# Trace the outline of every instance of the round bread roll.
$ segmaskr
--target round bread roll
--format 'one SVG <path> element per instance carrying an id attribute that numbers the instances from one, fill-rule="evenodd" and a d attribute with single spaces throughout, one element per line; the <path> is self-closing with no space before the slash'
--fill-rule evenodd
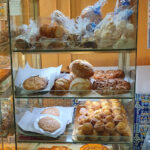
<path id="1" fill-rule="evenodd" d="M 43 118 L 39 120 L 38 124 L 40 128 L 44 130 L 44 131 L 53 132 L 60 128 L 61 127 L 59 122 L 55 119 L 51 117 L 43 117 Z"/>
<path id="2" fill-rule="evenodd" d="M 27 79 L 23 82 L 23 85 L 24 89 L 29 90 L 40 90 L 45 89 L 48 84 L 48 81 L 45 79 L 38 76 L 34 76 L 32 77 L 31 77 Z"/>
<path id="3" fill-rule="evenodd" d="M 81 95 L 85 95 L 88 94 L 91 89 L 91 84 L 89 80 L 87 79 L 80 78 L 76 78 L 71 82 L 70 87 L 70 92 L 73 94 Z"/>
<path id="4" fill-rule="evenodd" d="M 84 60 L 76 60 L 72 62 L 69 67 L 71 72 L 73 72 L 74 75 L 78 77 L 84 78 L 88 78 L 87 79 L 91 77 L 91 75 L 92 77 L 94 73 L 93 66 L 91 64 Z"/>
<path id="5" fill-rule="evenodd" d="M 56 116 L 60 116 L 60 113 L 58 109 L 54 107 L 50 107 L 52 108 L 47 108 L 42 111 L 41 114 L 48 114 Z"/>
<path id="6" fill-rule="evenodd" d="M 51 91 L 52 94 L 57 95 L 63 95 L 67 93 L 69 89 L 70 81 L 64 78 L 60 78 L 56 80 L 53 87 Z"/>

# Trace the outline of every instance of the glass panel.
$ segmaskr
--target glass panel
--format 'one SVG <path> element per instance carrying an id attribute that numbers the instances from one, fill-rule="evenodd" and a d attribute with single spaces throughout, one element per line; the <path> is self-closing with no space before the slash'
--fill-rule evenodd
<path id="1" fill-rule="evenodd" d="M 15 86 L 15 96 L 18 98 L 25 98 L 29 97 L 36 98 L 45 98 L 49 97 L 54 98 L 75 98 L 73 97 L 80 98 L 112 98 L 112 97 L 125 99 L 127 98 L 134 99 L 135 69 L 135 56 L 136 58 L 135 52 L 129 53 L 100 53 L 90 52 L 88 53 L 67 53 L 53 54 L 49 53 L 43 54 L 30 54 L 14 53 L 14 65 L 13 69 Z M 88 61 L 94 66 L 88 68 L 92 70 L 92 75 L 89 81 L 86 77 L 82 77 L 81 82 L 77 81 L 79 85 L 74 87 L 73 83 L 79 79 L 74 77 L 76 70 L 80 73 L 82 73 L 78 76 L 84 75 L 86 76 L 84 71 L 80 69 L 76 68 L 73 74 L 71 68 L 69 70 L 69 65 L 73 62 L 75 62 L 75 65 L 77 60 L 81 60 L 81 64 L 83 63 L 84 68 L 84 60 Z M 37 78 L 34 76 L 44 77 L 45 80 L 48 80 L 48 84 L 43 89 L 39 90 L 35 90 L 27 89 L 24 84 L 30 78 Z M 55 87 L 58 81 L 63 78 L 67 83 L 67 87 L 62 88 L 58 87 Z M 56 67 L 62 65 L 61 72 L 59 71 L 57 75 L 54 69 L 52 72 L 48 67 Z M 85 87 L 83 86 L 85 82 L 90 86 Z M 118 72 L 121 74 L 117 76 Z M 20 67 L 24 68 L 23 71 Z M 35 67 L 37 69 L 31 69 Z M 45 72 L 43 75 L 43 71 Z M 29 68 L 28 63 L 30 66 Z M 37 70 L 42 69 L 44 70 Z M 26 72 L 26 74 L 23 73 Z"/>
<path id="2" fill-rule="evenodd" d="M 14 13 L 10 13 L 11 17 L 11 33 L 12 47 L 13 51 L 22 51 L 26 50 L 37 51 L 47 51 L 51 52 L 64 51 L 92 51 L 123 50 L 127 49 L 130 50 L 136 49 L 136 31 L 137 27 L 136 23 L 137 15 L 137 0 L 132 1 L 129 6 L 125 5 L 120 2 L 118 6 L 119 8 L 115 7 L 116 1 L 109 0 L 105 5 L 104 1 L 98 3 L 97 0 L 91 1 L 92 0 L 82 2 L 81 4 L 79 0 L 73 0 L 55 1 L 47 0 L 46 2 L 34 0 L 23 0 L 17 4 L 17 11 Z M 10 11 L 15 6 L 10 3 Z M 45 2 L 47 4 L 45 7 Z M 91 7 L 87 6 L 91 5 Z M 29 20 L 32 19 L 33 21 Z"/>
<path id="3" fill-rule="evenodd" d="M 44 143 L 42 142 L 55 143 L 74 143 L 72 142 L 81 143 L 87 143 L 92 142 L 109 144 L 108 143 L 116 144 L 114 143 L 127 144 L 132 144 L 133 119 L 133 115 L 134 107 L 134 101 L 126 99 L 122 100 L 113 99 L 109 100 L 105 100 L 103 99 L 95 101 L 82 100 L 78 100 L 72 101 L 73 100 L 39 99 L 15 99 L 16 111 L 16 124 L 17 140 L 20 142 L 37 142 Z M 59 132 L 62 134 L 58 134 L 58 137 L 52 138 L 52 135 L 46 136 L 48 134 L 42 131 L 39 131 L 35 124 L 38 119 L 38 125 L 41 117 L 41 120 L 44 112 L 44 117 L 55 117 L 52 115 L 46 115 L 46 110 L 50 108 L 50 109 L 55 108 L 60 113 L 58 116 L 58 120 L 63 120 L 64 125 L 69 116 L 73 117 L 65 128 L 64 132 Z M 101 116 L 95 120 L 95 124 L 93 119 L 97 116 L 96 114 L 101 110 L 103 110 Z M 96 127 L 96 126 L 100 121 L 105 126 Z M 74 112 L 70 111 L 68 114 L 66 110 L 73 109 L 74 107 Z M 109 124 L 114 124 L 116 127 L 109 127 L 108 123 Z M 78 131 L 78 125 L 80 129 L 79 131 L 82 131 L 82 136 Z M 82 112 L 85 114 L 83 118 L 80 117 Z M 117 119 L 115 118 L 119 118 L 120 115 L 124 118 Z M 88 111 L 87 116 L 85 113 L 86 109 Z M 102 127 L 104 128 L 100 131 L 97 131 Z M 84 134 L 86 129 L 88 130 L 84 136 Z M 89 117 L 87 121 L 85 117 Z M 91 129 L 91 133 L 87 134 Z M 111 117 L 108 121 L 108 116 Z M 90 118 L 93 113 L 94 116 Z M 109 120 L 112 118 L 113 122 Z M 107 114 L 109 110 L 110 114 Z M 120 110 L 121 114 L 120 114 L 118 114 Z M 80 109 L 84 107 L 85 109 Z M 24 119 L 26 120 L 24 123 Z"/>

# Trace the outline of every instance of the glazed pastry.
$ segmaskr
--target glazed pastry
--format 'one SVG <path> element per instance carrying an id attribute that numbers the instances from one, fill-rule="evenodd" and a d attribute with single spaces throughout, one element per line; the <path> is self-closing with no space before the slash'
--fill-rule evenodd
<path id="1" fill-rule="evenodd" d="M 104 123 L 101 121 L 100 121 L 96 122 L 96 124 L 94 125 L 94 129 L 98 132 L 103 132 L 105 128 L 104 127 Z"/>
<path id="2" fill-rule="evenodd" d="M 48 84 L 48 81 L 45 79 L 41 77 L 37 76 L 32 76 L 34 77 L 31 77 L 27 79 L 23 82 L 23 85 L 24 89 L 29 90 L 41 90 L 45 89 Z"/>
<path id="3" fill-rule="evenodd" d="M 94 77 L 93 75 L 94 79 L 98 80 L 111 79 L 120 78 L 124 78 L 124 76 L 125 76 L 123 71 L 121 70 L 109 70 L 105 71 L 101 70 L 98 70 L 94 72 Z"/>
<path id="4" fill-rule="evenodd" d="M 92 101 L 87 101 L 85 102 L 85 106 L 87 109 L 91 109 L 92 107 Z"/>
<path id="5" fill-rule="evenodd" d="M 87 109 L 85 108 L 81 108 L 79 112 L 82 116 L 83 115 L 87 116 L 89 114 Z"/>
<path id="6" fill-rule="evenodd" d="M 72 94 L 83 95 L 88 94 L 90 92 L 91 88 L 91 84 L 89 80 L 87 79 L 80 78 L 76 78 L 71 82 L 70 87 L 70 91 Z"/>
<path id="7" fill-rule="evenodd" d="M 50 107 L 52 108 L 47 108 L 42 111 L 41 114 L 48 114 L 56 116 L 60 116 L 60 113 L 58 109 L 54 107 Z"/>
<path id="8" fill-rule="evenodd" d="M 114 121 L 113 120 L 113 116 L 111 115 L 107 115 L 109 116 L 106 116 L 103 120 L 105 123 L 110 122 Z"/>
<path id="9" fill-rule="evenodd" d="M 119 131 L 117 132 L 121 134 L 122 133 L 126 132 L 127 124 L 123 122 L 119 122 L 116 127 L 116 130 Z"/>
<path id="10" fill-rule="evenodd" d="M 106 146 L 99 144 L 85 144 L 87 145 L 83 145 L 80 149 L 81 150 L 109 150 Z"/>
<path id="11" fill-rule="evenodd" d="M 40 27 L 40 36 L 43 36 L 49 38 L 63 38 L 64 34 L 65 36 L 65 31 L 63 27 L 61 26 L 50 26 L 46 24 L 44 24 L 44 25 Z"/>
<path id="12" fill-rule="evenodd" d="M 92 103 L 92 109 L 95 110 L 99 110 L 97 109 L 101 108 L 101 106 L 99 102 L 95 101 L 93 102 Z"/>
<path id="13" fill-rule="evenodd" d="M 83 135 L 92 135 L 93 133 L 93 127 L 91 123 L 85 123 L 79 127 L 78 130 L 83 130 L 81 131 L 85 134 Z"/>
<path id="14" fill-rule="evenodd" d="M 122 113 L 121 110 L 117 109 L 115 109 L 114 111 L 113 109 L 113 114 L 114 116 L 119 115 L 123 114 Z"/>
<path id="15" fill-rule="evenodd" d="M 82 116 L 79 116 L 78 121 L 79 124 L 83 124 L 90 121 L 89 117 L 84 115 L 80 115 Z"/>
<path id="16" fill-rule="evenodd" d="M 66 79 L 62 78 L 60 78 L 56 80 L 53 87 L 52 86 L 51 92 L 52 94 L 57 95 L 63 95 L 67 93 L 68 93 L 69 88 L 70 84 L 70 81 Z"/>
<path id="17" fill-rule="evenodd" d="M 115 124 L 113 122 L 109 122 L 105 124 L 105 128 L 107 132 L 108 131 L 110 133 L 114 132 L 115 128 Z"/>
<path id="18" fill-rule="evenodd" d="M 77 135 L 77 139 L 80 141 L 84 141 L 85 140 L 85 136 L 82 130 L 77 130 L 76 135 Z"/>
<path id="19" fill-rule="evenodd" d="M 89 139 L 92 141 L 97 141 L 99 137 L 99 135 L 97 131 L 95 130 L 93 130 L 93 133 L 94 134 L 90 135 Z"/>
<path id="20" fill-rule="evenodd" d="M 44 130 L 44 131 L 53 132 L 60 128 L 61 127 L 59 122 L 53 118 L 51 117 L 43 117 L 43 118 L 39 120 L 38 124 L 40 128 Z"/>
<path id="21" fill-rule="evenodd" d="M 117 122 L 121 122 L 125 119 L 124 118 L 121 114 L 114 116 L 114 121 Z"/>
<path id="22" fill-rule="evenodd" d="M 84 78 L 88 78 L 87 79 L 91 77 L 91 75 L 92 77 L 94 73 L 93 68 L 93 66 L 91 64 L 84 60 L 76 60 L 72 62 L 69 67 L 71 72 L 73 72 L 74 75 L 78 77 Z"/>
<path id="23" fill-rule="evenodd" d="M 92 85 L 93 90 L 97 90 L 98 93 L 102 95 L 117 94 L 122 94 L 127 93 L 130 89 L 130 83 L 122 79 L 107 79 L 105 80 L 97 80 L 93 82 L 93 87 Z"/>

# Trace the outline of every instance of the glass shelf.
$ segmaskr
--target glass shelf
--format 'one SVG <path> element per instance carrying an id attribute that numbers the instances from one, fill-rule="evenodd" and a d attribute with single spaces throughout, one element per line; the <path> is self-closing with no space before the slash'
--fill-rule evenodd
<path id="1" fill-rule="evenodd" d="M 18 89 L 20 88 L 16 88 L 15 97 L 16 98 L 50 98 L 63 99 L 61 98 L 67 99 L 71 99 L 75 98 L 82 99 L 111 99 L 109 98 L 114 99 L 134 99 L 135 94 L 134 91 L 135 90 L 125 91 L 121 91 L 119 92 L 125 93 L 127 94 L 116 94 L 114 93 L 118 91 L 112 91 L 114 90 L 108 91 L 112 93 L 113 94 L 107 95 L 101 95 L 97 93 L 99 92 L 103 92 L 101 91 L 96 90 L 84 91 L 79 91 L 83 93 L 89 93 L 87 94 L 79 95 L 68 93 L 71 92 L 78 92 L 76 91 L 51 91 L 51 92 L 49 91 L 37 93 L 32 93 L 26 92 L 23 90 Z M 61 96 L 63 95 L 56 95 L 50 94 L 53 92 L 67 92 L 68 94 Z M 104 93 L 104 90 L 103 91 Z"/>
<path id="2" fill-rule="evenodd" d="M 72 135 L 73 129 L 73 124 L 68 126 L 67 127 L 65 133 L 58 138 L 55 139 L 50 137 L 42 136 L 44 135 L 29 132 L 25 132 L 18 127 L 17 128 L 17 140 L 18 142 L 22 142 L 37 143 L 35 142 L 42 143 L 74 143 L 72 144 L 77 143 L 93 143 L 97 142 L 95 143 L 110 144 L 131 144 L 132 142 L 132 137 L 123 137 L 122 135 L 121 140 L 114 142 L 116 141 L 112 141 L 111 138 L 118 138 L 113 136 L 114 137 L 108 136 L 110 137 L 104 136 L 97 136 L 97 138 L 99 138 L 99 140 L 91 141 L 83 141 L 73 140 L 77 137 Z M 109 138 L 110 140 L 104 141 L 100 140 L 100 137 L 102 139 Z M 91 137 L 95 138 L 96 136 L 89 136 L 87 137 Z"/>
<path id="3" fill-rule="evenodd" d="M 84 48 L 83 49 L 81 48 L 79 49 L 77 48 L 73 49 L 38 49 L 40 50 L 36 49 L 13 49 L 13 52 L 29 53 L 62 53 L 77 52 L 100 52 L 107 53 L 111 52 L 116 53 L 123 52 L 121 53 L 125 52 L 123 53 L 128 52 L 134 52 L 138 49 L 134 48 L 128 49 L 94 49 L 86 48 L 88 49 Z"/>

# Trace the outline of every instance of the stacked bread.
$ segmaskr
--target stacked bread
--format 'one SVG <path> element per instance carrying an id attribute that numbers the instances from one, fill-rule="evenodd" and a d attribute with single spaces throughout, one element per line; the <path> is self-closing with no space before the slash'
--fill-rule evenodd
<path id="1" fill-rule="evenodd" d="M 88 93 L 91 89 L 91 83 L 89 79 L 93 76 L 94 72 L 93 67 L 90 63 L 84 60 L 76 60 L 72 62 L 69 67 L 70 69 L 70 73 L 71 71 L 73 75 L 73 79 L 70 85 L 70 90 L 72 94 L 84 95 Z"/>
<path id="2" fill-rule="evenodd" d="M 77 124 L 77 129 L 76 131 L 77 139 L 82 141 L 87 140 L 93 140 L 91 141 L 97 140 L 99 139 L 103 141 L 107 141 L 111 140 L 114 141 L 118 141 L 122 138 L 122 140 L 127 140 L 123 138 L 122 137 L 124 136 L 129 137 L 127 136 L 131 136 L 131 134 L 128 123 L 126 112 L 123 106 L 118 99 L 111 99 L 109 100 L 102 100 L 93 102 L 89 101 L 85 101 L 85 106 L 79 108 L 79 114 L 76 120 Z"/>

